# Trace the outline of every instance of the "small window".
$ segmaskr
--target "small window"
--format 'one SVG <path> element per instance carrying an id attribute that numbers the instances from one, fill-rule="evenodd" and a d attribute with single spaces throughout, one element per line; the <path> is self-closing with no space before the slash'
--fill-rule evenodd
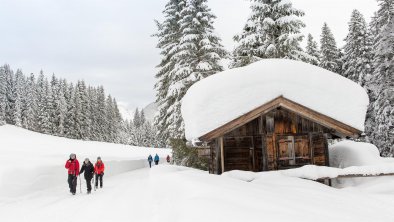
<path id="1" fill-rule="evenodd" d="M 273 133 L 274 131 L 274 117 L 270 116 L 266 116 L 266 129 L 267 133 Z"/>

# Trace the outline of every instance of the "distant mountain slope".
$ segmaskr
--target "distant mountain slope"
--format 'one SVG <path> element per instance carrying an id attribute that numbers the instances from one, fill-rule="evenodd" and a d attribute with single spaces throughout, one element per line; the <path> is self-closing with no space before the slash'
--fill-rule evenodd
<path id="1" fill-rule="evenodd" d="M 120 104 L 118 104 L 118 108 L 120 113 L 124 120 L 131 120 L 133 119 L 134 111 L 128 109 L 124 106 Z"/>
<path id="2" fill-rule="evenodd" d="M 158 110 L 157 104 L 154 102 L 152 102 L 143 109 L 145 116 L 146 120 L 152 123 L 153 123 L 155 114 Z"/>
<path id="3" fill-rule="evenodd" d="M 153 123 L 155 114 L 158 110 L 157 104 L 154 102 L 152 102 L 142 109 L 144 112 L 146 120 L 150 122 L 151 123 Z M 133 120 L 135 111 L 135 109 L 129 109 L 123 105 L 119 104 L 118 103 L 118 108 L 120 113 L 125 120 Z"/>

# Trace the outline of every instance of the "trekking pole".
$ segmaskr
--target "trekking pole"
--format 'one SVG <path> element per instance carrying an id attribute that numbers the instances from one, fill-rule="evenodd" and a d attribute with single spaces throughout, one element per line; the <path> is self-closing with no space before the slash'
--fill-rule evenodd
<path id="1" fill-rule="evenodd" d="M 81 184 L 81 180 L 80 175 L 78 175 L 80 183 L 80 193 L 82 193 Z"/>
<path id="2" fill-rule="evenodd" d="M 93 183 L 94 189 L 95 192 L 96 190 L 96 184 L 95 186 L 96 180 L 96 174 L 94 174 L 94 180 L 93 178 L 94 185 Z"/>

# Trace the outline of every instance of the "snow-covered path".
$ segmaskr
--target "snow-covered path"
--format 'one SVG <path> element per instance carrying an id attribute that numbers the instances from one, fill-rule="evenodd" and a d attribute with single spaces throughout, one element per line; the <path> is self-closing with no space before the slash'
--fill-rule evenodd
<path id="1" fill-rule="evenodd" d="M 355 221 L 359 222 L 376 221 L 394 221 L 394 212 L 392 208 L 394 201 L 394 187 L 383 195 L 356 189 L 335 189 L 315 182 L 294 178 L 267 174 L 267 178 L 262 178 L 249 183 L 231 176 L 220 176 L 210 175 L 205 172 L 181 167 L 164 165 L 150 169 L 146 168 L 105 178 L 104 188 L 87 195 L 83 185 L 83 195 L 78 192 L 76 196 L 69 195 L 67 184 L 42 191 L 38 191 L 31 195 L 12 199 L 0 199 L 0 213 L 2 220 L 9 222 L 34 221 L 40 222 L 51 221 L 79 221 L 150 221 L 154 222 L 163 221 L 179 222 L 188 221 L 257 221 L 264 217 L 276 221 L 286 221 L 293 218 L 293 221 L 321 221 Z"/>
<path id="2" fill-rule="evenodd" d="M 171 152 L 167 149 L 153 149 L 118 145 L 106 143 L 79 141 L 39 134 L 10 126 L 1 126 L 0 131 L 0 222 L 84 222 L 88 221 L 119 222 L 127 221 L 162 222 L 185 222 L 218 221 L 234 222 L 245 221 L 274 221 L 331 222 L 335 221 L 352 222 L 383 222 L 394 221 L 394 177 L 371 179 L 354 188 L 336 189 L 315 182 L 287 176 L 272 172 L 265 172 L 258 175 L 251 172 L 233 171 L 220 176 L 210 175 L 206 172 L 188 168 L 161 164 L 149 169 L 146 162 L 147 155 L 158 153 L 162 160 Z M 86 157 L 93 159 L 99 155 L 104 158 L 106 165 L 104 188 L 87 195 L 84 180 L 82 180 L 83 194 L 78 192 L 76 196 L 69 195 L 66 171 L 64 164 L 70 152 L 75 152 L 81 161 Z"/>
<path id="3" fill-rule="evenodd" d="M 70 218 L 75 218 L 79 221 L 141 221 L 149 215 L 148 190 L 149 169 L 146 168 L 103 179 L 105 188 L 92 191 L 91 195 L 86 194 L 85 180 L 82 180 L 82 194 L 80 194 L 78 185 L 78 192 L 76 196 L 73 196 L 69 193 L 65 178 L 64 186 L 50 189 L 45 191 L 37 192 L 31 195 L 16 199 L 10 200 L 0 201 L 0 214 L 2 218 L 7 218 L 7 221 L 60 221 L 70 221 Z"/>

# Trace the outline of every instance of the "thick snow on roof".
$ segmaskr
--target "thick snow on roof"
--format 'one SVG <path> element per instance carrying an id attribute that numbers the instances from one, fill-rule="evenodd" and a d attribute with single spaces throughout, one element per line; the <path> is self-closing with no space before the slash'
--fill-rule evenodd
<path id="1" fill-rule="evenodd" d="M 184 96 L 182 104 L 182 113 L 185 123 L 187 139 L 191 140 L 199 137 L 264 104 L 282 95 L 282 96 L 357 129 L 363 131 L 365 116 L 369 100 L 366 91 L 356 83 L 333 72 L 302 62 L 283 59 L 265 59 L 244 67 L 227 70 L 204 79 L 193 85 Z"/>

